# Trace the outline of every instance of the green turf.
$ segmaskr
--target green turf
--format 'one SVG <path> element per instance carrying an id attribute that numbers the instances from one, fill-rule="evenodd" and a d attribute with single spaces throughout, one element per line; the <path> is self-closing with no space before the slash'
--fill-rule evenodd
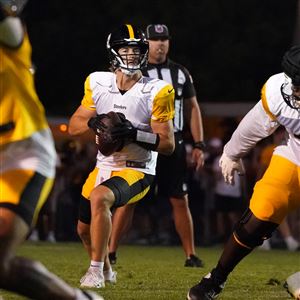
<path id="1" fill-rule="evenodd" d="M 214 266 L 221 252 L 221 247 L 203 248 L 198 248 L 197 252 L 205 263 L 205 268 L 189 268 L 183 267 L 185 258 L 181 247 L 157 247 L 135 246 L 121 246 L 118 253 L 118 261 L 115 269 L 118 273 L 118 281 L 116 285 L 107 285 L 104 289 L 98 290 L 105 300 L 154 300 L 158 299 L 165 300 L 181 300 L 185 299 L 187 291 L 194 284 Z M 239 299 L 248 300 L 278 299 L 285 300 L 291 299 L 281 285 L 268 285 L 269 279 L 277 279 L 282 284 L 286 277 L 292 273 L 300 270 L 300 253 L 282 250 L 262 251 L 256 250 L 239 265 L 229 279 L 226 288 L 218 299 L 231 300 Z M 74 286 L 78 286 L 79 279 L 85 272 L 89 264 L 89 260 L 80 243 L 59 243 L 55 244 L 43 243 L 32 243 L 28 242 L 20 249 L 18 254 L 39 260 L 49 269 Z M 24 298 L 2 291 L 0 293 L 4 299 L 24 299 Z"/>

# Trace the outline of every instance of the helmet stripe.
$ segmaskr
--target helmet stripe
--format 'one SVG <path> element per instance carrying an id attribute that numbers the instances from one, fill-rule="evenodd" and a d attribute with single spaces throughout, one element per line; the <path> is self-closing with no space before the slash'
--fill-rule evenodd
<path id="1" fill-rule="evenodd" d="M 134 36 L 134 31 L 132 25 L 128 24 L 126 24 L 129 34 L 129 38 L 132 39 L 136 38 Z"/>

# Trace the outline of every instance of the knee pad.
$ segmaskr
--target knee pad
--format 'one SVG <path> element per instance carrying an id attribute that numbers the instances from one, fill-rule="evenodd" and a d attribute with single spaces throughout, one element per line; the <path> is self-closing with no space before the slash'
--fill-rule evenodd
<path id="1" fill-rule="evenodd" d="M 247 209 L 242 217 L 235 227 L 234 234 L 235 237 L 241 244 L 250 249 L 254 248 L 261 245 L 264 241 L 272 236 L 272 234 L 279 224 L 267 221 L 262 221 L 255 217 L 250 209 Z"/>

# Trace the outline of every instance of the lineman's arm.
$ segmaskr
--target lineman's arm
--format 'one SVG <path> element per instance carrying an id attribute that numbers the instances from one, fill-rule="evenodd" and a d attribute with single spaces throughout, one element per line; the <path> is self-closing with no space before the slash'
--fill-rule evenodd
<path id="1" fill-rule="evenodd" d="M 262 105 L 262 102 L 260 101 L 248 113 L 243 119 L 233 134 L 229 142 L 225 145 L 224 150 L 219 162 L 225 182 L 234 185 L 234 174 L 236 171 L 240 175 L 244 174 L 244 167 L 241 158 L 245 155 L 256 145 L 258 141 L 272 134 L 279 125 L 276 121 L 270 119 L 268 115 L 265 111 Z"/>
<path id="2" fill-rule="evenodd" d="M 75 136 L 81 135 L 85 133 L 89 130 L 88 123 L 89 119 L 95 116 L 96 116 L 96 110 L 90 110 L 81 105 L 80 105 L 73 115 L 71 117 L 69 123 L 68 131 L 70 135 Z"/>
<path id="3" fill-rule="evenodd" d="M 224 152 L 229 158 L 233 160 L 237 160 L 241 158 L 247 154 L 259 141 L 266 137 L 270 135 L 276 130 L 279 125 L 279 123 L 271 119 L 265 111 L 260 100 L 247 114 L 243 119 L 233 134 L 229 142 L 224 146 Z"/>
<path id="4" fill-rule="evenodd" d="M 165 122 L 160 122 L 152 120 L 151 123 L 151 127 L 154 134 L 158 134 L 159 136 L 159 143 L 156 149 L 156 151 L 162 154 L 167 155 L 171 155 L 175 148 L 174 134 L 173 129 L 173 125 L 172 120 L 169 120 Z"/>
<path id="5" fill-rule="evenodd" d="M 0 4 L 0 44 L 1 44 L 8 47 L 14 48 L 18 48 L 22 43 L 24 35 L 24 29 L 21 21 L 19 17 L 14 16 L 10 15 L 9 14 L 3 7 L 1 3 Z"/>

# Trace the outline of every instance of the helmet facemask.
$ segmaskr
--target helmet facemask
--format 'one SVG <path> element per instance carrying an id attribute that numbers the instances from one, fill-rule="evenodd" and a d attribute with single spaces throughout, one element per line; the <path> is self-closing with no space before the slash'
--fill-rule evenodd
<path id="1" fill-rule="evenodd" d="M 296 109 L 300 111 L 300 92 L 298 97 L 298 95 L 295 95 L 295 90 L 300 90 L 300 86 L 297 85 L 297 86 L 292 83 L 292 79 L 288 76 L 285 73 L 285 82 L 282 84 L 281 89 L 281 94 L 285 101 L 291 108 Z"/>
<path id="2" fill-rule="evenodd" d="M 133 75 L 137 73 L 147 64 L 148 56 L 148 50 L 144 51 L 144 54 L 142 51 L 144 50 L 137 44 L 132 44 L 132 46 L 129 42 L 128 44 L 120 45 L 121 46 L 116 46 L 110 49 L 112 59 L 111 61 L 112 63 L 114 68 L 120 68 L 123 73 L 127 75 Z M 131 46 L 134 53 L 127 53 L 121 48 L 126 48 Z M 122 52 L 124 53 L 120 53 L 120 51 Z"/>

